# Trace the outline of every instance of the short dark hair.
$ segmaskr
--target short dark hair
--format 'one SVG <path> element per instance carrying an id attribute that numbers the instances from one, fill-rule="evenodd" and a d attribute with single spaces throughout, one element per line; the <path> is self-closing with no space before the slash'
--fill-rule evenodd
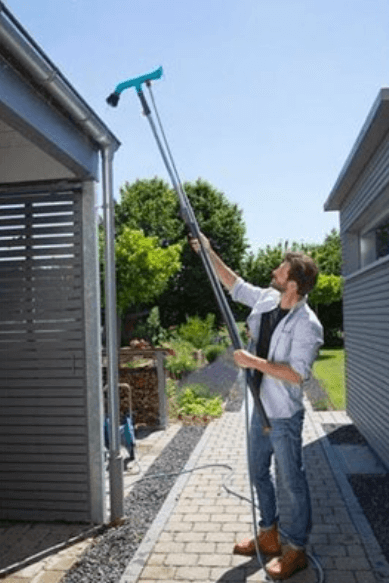
<path id="1" fill-rule="evenodd" d="M 297 283 L 297 288 L 299 295 L 304 296 L 310 292 L 314 287 L 316 283 L 319 271 L 318 267 L 312 258 L 309 256 L 299 252 L 288 252 L 285 256 L 285 261 L 290 265 L 289 278 Z"/>

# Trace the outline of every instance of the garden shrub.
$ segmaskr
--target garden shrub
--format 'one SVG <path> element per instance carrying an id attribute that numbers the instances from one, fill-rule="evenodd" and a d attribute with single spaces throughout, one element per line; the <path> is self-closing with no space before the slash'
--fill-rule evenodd
<path id="1" fill-rule="evenodd" d="M 142 338 L 146 339 L 154 346 L 159 346 L 162 342 L 166 340 L 168 336 L 168 331 L 163 328 L 161 324 L 159 310 L 158 306 L 154 306 L 150 311 L 149 315 L 146 321 L 142 323 L 141 322 L 136 325 L 133 332 L 133 337 Z"/>
<path id="2" fill-rule="evenodd" d="M 204 350 L 204 354 L 208 362 L 211 363 L 215 361 L 221 354 L 225 352 L 226 348 L 225 345 L 215 344 L 216 345 L 211 345 L 207 346 Z"/>
<path id="3" fill-rule="evenodd" d="M 189 342 L 177 340 L 169 342 L 169 347 L 174 353 L 167 356 L 165 360 L 165 368 L 175 379 L 181 379 L 184 374 L 194 371 L 198 366 L 197 362 L 194 356 L 194 348 Z"/>
<path id="4" fill-rule="evenodd" d="M 186 322 L 179 327 L 178 334 L 181 338 L 191 343 L 196 349 L 202 349 L 211 343 L 212 339 L 215 334 L 215 315 L 210 313 L 203 320 L 198 316 L 189 317 Z"/>
<path id="5" fill-rule="evenodd" d="M 177 399 L 179 407 L 179 412 L 184 415 L 206 416 L 215 417 L 220 417 L 223 411 L 222 404 L 222 399 L 219 395 L 214 397 L 210 395 L 208 387 L 204 385 L 195 384 L 186 386 L 180 394 Z"/>

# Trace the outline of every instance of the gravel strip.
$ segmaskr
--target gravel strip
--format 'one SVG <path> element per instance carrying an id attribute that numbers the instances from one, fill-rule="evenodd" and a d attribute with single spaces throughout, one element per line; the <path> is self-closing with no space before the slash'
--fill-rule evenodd
<path id="1" fill-rule="evenodd" d="M 183 469 L 193 450 L 199 441 L 205 429 L 203 426 L 183 426 L 146 472 L 145 477 L 163 473 L 165 477 L 153 478 L 136 483 L 130 494 L 124 501 L 125 517 L 124 524 L 116 528 L 107 529 L 104 533 L 96 538 L 91 546 L 76 565 L 66 575 L 60 583 L 81 583 L 94 582 L 114 583 L 120 580 L 122 574 L 135 553 L 141 542 L 159 511 L 176 480 L 177 476 L 167 476 L 167 474 L 179 472 Z"/>
<path id="2" fill-rule="evenodd" d="M 354 424 L 341 425 L 337 424 L 323 424 L 323 428 L 327 434 L 327 437 L 332 445 L 341 445 L 345 444 L 350 445 L 360 445 L 367 446 L 368 444 L 364 437 L 361 434 Z"/>
<path id="3" fill-rule="evenodd" d="M 365 515 L 369 522 L 377 540 L 387 561 L 389 562 L 389 475 L 374 475 L 354 474 L 347 476 L 356 495 Z"/>
<path id="4" fill-rule="evenodd" d="M 375 474 L 347 474 L 347 478 L 360 505 L 370 525 L 386 559 L 389 563 L 389 475 Z M 323 428 L 327 434 L 327 436 L 332 446 L 343 445 L 351 445 L 371 448 L 366 440 L 354 424 L 341 425 L 339 424 L 322 424 Z"/>

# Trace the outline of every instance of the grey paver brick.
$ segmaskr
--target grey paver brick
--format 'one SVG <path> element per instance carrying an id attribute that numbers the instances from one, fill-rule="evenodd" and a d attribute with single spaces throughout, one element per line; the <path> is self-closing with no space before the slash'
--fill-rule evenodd
<path id="1" fill-rule="evenodd" d="M 169 542 L 173 540 L 173 535 L 170 533 L 166 532 L 162 532 L 159 538 L 159 541 L 162 542 Z"/>
<path id="2" fill-rule="evenodd" d="M 184 522 L 180 520 L 171 520 L 169 522 L 165 528 L 165 531 L 174 533 L 177 532 L 189 532 L 191 531 L 193 526 L 192 523 L 188 522 Z"/>
<path id="3" fill-rule="evenodd" d="M 376 578 L 373 573 L 372 573 L 368 571 L 361 571 L 355 573 L 355 576 L 358 583 L 378 583 Z"/>
<path id="4" fill-rule="evenodd" d="M 331 556 L 323 555 L 324 556 L 318 555 L 318 559 L 323 570 L 334 570 L 337 568 L 336 565 L 336 558 Z"/>
<path id="5" fill-rule="evenodd" d="M 233 549 L 233 545 L 230 543 L 216 543 L 216 553 L 225 554 L 231 554 Z M 238 555 L 233 555 L 236 556 Z"/>
<path id="6" fill-rule="evenodd" d="M 355 544 L 353 545 L 347 545 L 346 548 L 347 553 L 349 556 L 366 557 L 366 555 L 364 547 L 360 544 Z"/>
<path id="7" fill-rule="evenodd" d="M 346 547 L 342 545 L 330 545 L 314 545 L 314 549 L 317 554 L 321 557 L 325 556 L 336 557 L 346 557 L 347 554 Z"/>
<path id="8" fill-rule="evenodd" d="M 216 532 L 211 532 L 206 534 L 206 539 L 207 541 L 223 543 L 229 543 L 233 544 L 236 539 L 235 533 L 231 532 L 226 532 L 214 531 Z"/>
<path id="9" fill-rule="evenodd" d="M 340 570 L 344 570 L 346 566 L 348 570 L 359 571 L 363 570 L 367 571 L 371 569 L 371 565 L 367 559 L 363 557 L 348 557 L 344 559 L 336 559 L 336 567 Z"/>
<path id="10" fill-rule="evenodd" d="M 190 553 L 171 553 L 166 556 L 165 561 L 166 566 L 192 566 L 198 564 L 198 555 Z"/>
<path id="11" fill-rule="evenodd" d="M 176 580 L 184 580 L 188 581 L 197 580 L 195 581 L 204 580 L 208 580 L 210 577 L 210 568 L 206 567 L 200 567 L 180 567 L 176 570 L 175 577 Z"/>
<path id="12" fill-rule="evenodd" d="M 200 532 L 185 532 L 183 533 L 176 533 L 175 536 L 175 540 L 177 541 L 186 543 L 187 542 L 200 542 L 205 540 L 205 534 Z"/>
<path id="13" fill-rule="evenodd" d="M 181 519 L 185 522 L 198 522 L 196 521 L 204 522 L 208 522 L 210 519 L 211 515 L 209 514 L 202 513 L 199 513 L 195 514 L 183 514 Z"/>
<path id="14" fill-rule="evenodd" d="M 216 523 L 199 522 L 195 522 L 193 525 L 193 531 L 198 532 L 216 532 L 220 530 L 220 524 Z M 185 524 L 189 524 L 191 523 L 187 523 Z"/>
<path id="15" fill-rule="evenodd" d="M 217 498 L 202 498 L 202 499 L 195 500 L 199 507 L 204 506 L 209 506 L 213 507 L 220 503 L 220 500 Z"/>
<path id="16" fill-rule="evenodd" d="M 218 552 L 216 543 L 206 542 L 191 542 L 186 545 L 185 550 L 186 553 L 196 553 L 203 554 L 212 553 Z"/>
<path id="17" fill-rule="evenodd" d="M 244 565 L 249 561 L 250 561 L 250 558 L 238 555 L 232 555 L 231 560 L 231 565 L 234 567 L 238 567 Z M 256 559 L 253 558 L 252 561 L 254 565 L 256 560 Z"/>
<path id="18" fill-rule="evenodd" d="M 348 522 L 344 522 L 340 524 L 340 526 L 341 532 L 349 534 L 357 534 L 356 528 L 354 526 L 351 522 L 351 520 Z"/>
<path id="19" fill-rule="evenodd" d="M 247 523 L 251 524 L 252 522 L 252 516 L 248 514 L 241 514 L 237 516 L 237 521 L 241 523 Z"/>
<path id="20" fill-rule="evenodd" d="M 201 511 L 198 509 L 200 508 L 198 504 L 197 505 L 193 505 L 183 502 L 176 506 L 175 510 L 175 514 L 196 514 Z"/>
<path id="21" fill-rule="evenodd" d="M 159 553 L 153 552 L 148 560 L 147 565 L 150 566 L 159 566 L 164 565 L 165 561 L 167 555 L 163 553 Z"/>
<path id="22" fill-rule="evenodd" d="M 317 534 L 311 534 L 310 537 L 310 544 L 315 545 L 328 544 L 329 542 L 329 538 L 327 534 L 323 533 Z M 335 542 L 331 537 L 331 542 L 335 543 Z"/>
<path id="23" fill-rule="evenodd" d="M 325 583 L 356 583 L 356 579 L 353 573 L 349 571 L 334 570 L 330 571 L 325 571 Z"/>
<path id="24" fill-rule="evenodd" d="M 153 550 L 157 553 L 166 553 L 166 554 L 175 552 L 179 553 L 184 551 L 184 546 L 185 546 L 183 542 L 176 542 L 172 541 L 170 542 L 157 542 Z"/>
<path id="25" fill-rule="evenodd" d="M 232 554 L 218 554 L 214 553 L 212 554 L 203 554 L 199 556 L 198 561 L 199 566 L 216 567 L 229 567 L 231 564 L 231 560 Z"/>
<path id="26" fill-rule="evenodd" d="M 238 518 L 236 514 L 232 514 L 229 513 L 225 514 L 211 514 L 210 518 L 212 522 L 226 523 L 227 522 L 235 522 L 239 519 Z"/>
<path id="27" fill-rule="evenodd" d="M 312 533 L 317 534 L 327 533 L 336 534 L 341 532 L 340 529 L 339 525 L 327 524 L 323 524 L 318 523 L 314 524 L 312 529 Z"/>
<path id="28" fill-rule="evenodd" d="M 217 582 L 215 581 L 232 582 L 236 582 L 240 583 L 246 580 L 245 570 L 243 567 L 239 568 L 235 568 L 227 571 L 225 569 L 219 568 L 211 568 L 211 580 Z"/>
<path id="29" fill-rule="evenodd" d="M 175 569 L 170 567 L 160 566 L 146 566 L 141 575 L 141 578 L 147 580 L 157 580 L 162 579 L 160 580 L 173 579 L 174 581 L 175 575 Z"/>

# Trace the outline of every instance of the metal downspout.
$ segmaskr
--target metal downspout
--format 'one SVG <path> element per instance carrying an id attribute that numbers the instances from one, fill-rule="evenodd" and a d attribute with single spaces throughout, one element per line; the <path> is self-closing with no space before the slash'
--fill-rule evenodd
<path id="1" fill-rule="evenodd" d="M 106 338 L 107 370 L 109 427 L 110 436 L 109 463 L 110 497 L 110 512 L 111 522 L 121 518 L 124 513 L 123 460 L 121 456 L 119 432 L 119 406 L 118 383 L 118 357 L 117 334 L 116 295 L 116 280 L 114 242 L 114 210 L 113 187 L 113 158 L 115 149 L 113 144 L 102 149 L 103 171 L 103 200 L 105 235 L 105 316 Z"/>

